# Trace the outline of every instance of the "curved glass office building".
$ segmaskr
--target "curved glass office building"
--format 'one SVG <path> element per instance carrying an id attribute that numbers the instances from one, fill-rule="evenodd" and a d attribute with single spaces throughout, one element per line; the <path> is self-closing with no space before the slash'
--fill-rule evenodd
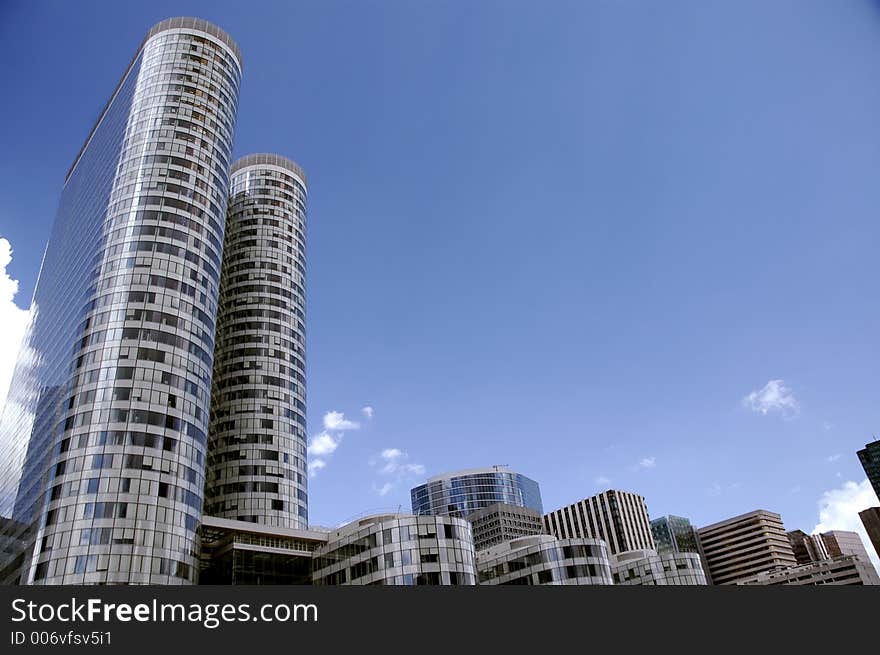
<path id="1" fill-rule="evenodd" d="M 477 584 L 471 526 L 466 520 L 445 516 L 415 516 L 399 514 L 369 516 L 355 521 L 329 533 L 327 543 L 317 547 L 314 552 L 312 576 L 314 585 L 472 585 Z"/>
<path id="2" fill-rule="evenodd" d="M 500 465 L 486 468 L 464 470 L 432 477 L 427 482 L 412 489 L 411 494 L 412 510 L 415 515 L 446 515 L 464 518 L 473 512 L 498 503 L 529 508 L 543 514 L 540 492 L 537 482 L 521 474 Z"/>
<path id="3" fill-rule="evenodd" d="M 611 563 L 607 546 L 604 541 L 596 539 L 568 539 L 558 540 L 550 535 L 533 535 L 505 542 L 482 552 L 477 557 L 478 580 L 480 585 L 613 585 Z"/>
<path id="4" fill-rule="evenodd" d="M 31 306 L 32 320 L 22 346 L 0 430 L 0 581 L 30 584 L 188 584 L 197 581 L 197 532 L 202 510 L 215 328 L 233 135 L 242 66 L 239 48 L 225 32 L 201 19 L 176 18 L 157 23 L 145 37 L 67 175 Z"/>
<path id="5" fill-rule="evenodd" d="M 205 505 L 205 514 L 280 527 L 305 529 L 307 525 L 306 413 L 305 376 L 305 279 L 306 181 L 304 171 L 291 160 L 274 154 L 255 154 L 237 160 L 232 167 L 217 328 Z"/>

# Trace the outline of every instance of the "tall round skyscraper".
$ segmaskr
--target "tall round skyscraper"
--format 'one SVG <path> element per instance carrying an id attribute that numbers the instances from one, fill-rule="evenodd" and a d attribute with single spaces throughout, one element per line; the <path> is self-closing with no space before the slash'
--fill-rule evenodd
<path id="1" fill-rule="evenodd" d="M 213 516 L 291 528 L 307 528 L 307 503 L 305 357 L 305 279 L 306 179 L 303 170 L 291 160 L 274 154 L 252 154 L 237 160 L 232 167 L 217 328 L 209 444 L 205 513 Z"/>
<path id="2" fill-rule="evenodd" d="M 242 66 L 239 48 L 225 32 L 201 19 L 173 18 L 155 25 L 146 35 L 68 173 L 34 295 L 31 324 L 21 349 L 0 433 L 0 581 L 30 584 L 188 584 L 197 581 L 197 532 L 202 510 L 215 328 L 233 135 Z"/>

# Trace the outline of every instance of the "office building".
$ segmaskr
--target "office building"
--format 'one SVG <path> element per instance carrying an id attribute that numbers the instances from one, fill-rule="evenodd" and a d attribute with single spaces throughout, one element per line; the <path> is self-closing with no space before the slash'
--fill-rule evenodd
<path id="1" fill-rule="evenodd" d="M 303 530 L 308 526 L 306 450 L 305 339 L 305 221 L 306 181 L 302 169 L 289 159 L 273 154 L 248 155 L 232 164 L 228 215 L 223 256 L 215 351 L 205 495 L 205 515 Z"/>
<path id="2" fill-rule="evenodd" d="M 655 546 L 644 498 L 637 494 L 616 490 L 609 490 L 544 515 L 545 530 L 560 539 L 579 538 L 603 539 L 607 544 L 611 553 L 615 554 L 631 550 L 654 550 Z"/>
<path id="3" fill-rule="evenodd" d="M 876 554 L 880 557 L 880 507 L 872 507 L 859 512 L 860 519 L 874 548 Z"/>
<path id="4" fill-rule="evenodd" d="M 2 539 L 21 546 L 0 565 L 4 582 L 44 584 L 187 584 L 195 582 L 198 567 L 196 534 L 202 512 L 214 342 L 232 144 L 242 66 L 239 48 L 225 32 L 201 19 L 174 18 L 154 25 L 138 48 L 68 172 L 34 294 L 31 323 L 23 342 L 0 428 L 0 514 L 15 531 Z"/>
<path id="5" fill-rule="evenodd" d="M 656 545 L 657 553 L 699 553 L 698 537 L 695 529 L 687 518 L 669 515 L 650 521 L 652 535 Z"/>
<path id="6" fill-rule="evenodd" d="M 780 515 L 766 510 L 757 510 L 698 529 L 699 542 L 704 563 L 711 583 L 717 585 L 735 584 L 739 581 L 761 573 L 796 566 L 797 562 Z"/>
<path id="7" fill-rule="evenodd" d="M 612 575 L 607 546 L 602 540 L 577 538 L 560 540 L 550 535 L 533 535 L 498 544 L 476 554 L 479 585 L 612 585 Z"/>
<path id="8" fill-rule="evenodd" d="M 476 581 L 474 551 L 470 525 L 466 520 L 448 516 L 418 516 L 402 514 L 368 516 L 328 533 L 326 543 L 315 549 L 312 574 L 313 585 L 475 585 Z"/>
<path id="9" fill-rule="evenodd" d="M 857 451 L 857 455 L 874 490 L 876 495 L 880 498 L 880 439 L 867 444 L 864 449 Z"/>
<path id="10" fill-rule="evenodd" d="M 463 518 L 476 511 L 498 503 L 528 508 L 543 513 L 540 491 L 537 482 L 504 466 L 493 466 L 486 468 L 465 470 L 436 476 L 411 490 L 412 512 L 417 515 L 452 516 Z"/>
<path id="11" fill-rule="evenodd" d="M 314 550 L 327 543 L 328 532 L 314 529 L 307 530 L 273 526 L 208 516 L 204 516 L 200 529 L 201 543 L 199 584 L 214 585 L 310 585 Z"/>
<path id="12" fill-rule="evenodd" d="M 798 586 L 839 585 L 880 585 L 880 578 L 871 563 L 853 555 L 824 559 L 806 564 L 762 573 L 738 580 L 735 584 L 753 586 L 766 586 L 789 585 Z"/>
<path id="13" fill-rule="evenodd" d="M 544 526 L 541 513 L 530 508 L 498 503 L 469 514 L 466 518 L 471 523 L 473 535 L 475 550 L 480 551 L 490 547 L 519 537 L 544 534 Z"/>
<path id="14" fill-rule="evenodd" d="M 662 553 L 650 550 L 635 550 L 612 555 L 612 568 L 614 584 L 651 586 L 680 585 L 695 586 L 708 585 L 699 553 L 670 551 Z"/>

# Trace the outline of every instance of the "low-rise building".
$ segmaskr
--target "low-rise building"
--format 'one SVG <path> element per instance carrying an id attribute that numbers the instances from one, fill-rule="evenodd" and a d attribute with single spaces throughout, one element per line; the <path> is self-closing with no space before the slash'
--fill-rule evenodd
<path id="1" fill-rule="evenodd" d="M 201 547 L 199 584 L 234 585 L 272 585 L 311 584 L 312 557 L 316 549 L 327 542 L 328 535 L 326 531 L 312 529 L 306 530 L 269 526 L 257 523 L 207 516 L 203 516 L 200 532 Z"/>
<path id="2" fill-rule="evenodd" d="M 551 535 L 533 535 L 505 542 L 478 553 L 477 558 L 479 585 L 612 585 L 612 575 L 608 547 L 603 540 L 578 538 L 558 539 Z"/>
<path id="3" fill-rule="evenodd" d="M 464 519 L 448 516 L 417 516 L 406 514 L 385 514 L 365 517 L 328 533 L 326 542 L 315 549 L 312 567 L 312 581 L 314 585 L 474 585 L 476 581 L 475 557 L 470 523 Z"/>
<path id="4" fill-rule="evenodd" d="M 682 552 L 678 553 L 672 552 L 661 553 L 651 550 L 637 550 L 622 553 L 612 556 L 613 579 L 615 584 L 652 586 L 673 585 L 701 586 L 708 585 L 699 553 Z"/>
<path id="5" fill-rule="evenodd" d="M 807 564 L 774 571 L 770 571 L 737 581 L 737 585 L 758 586 L 791 585 L 801 586 L 836 585 L 880 585 L 880 578 L 871 563 L 852 554 L 818 561 Z"/>

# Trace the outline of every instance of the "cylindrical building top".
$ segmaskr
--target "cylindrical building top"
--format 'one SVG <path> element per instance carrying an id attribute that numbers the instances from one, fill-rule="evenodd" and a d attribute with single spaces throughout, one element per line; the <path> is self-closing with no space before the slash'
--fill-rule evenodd
<path id="1" fill-rule="evenodd" d="M 304 184 L 308 184 L 304 170 L 297 164 L 289 158 L 273 153 L 255 153 L 241 157 L 231 165 L 230 175 L 242 169 L 249 167 L 263 165 L 274 165 L 286 169 L 301 179 Z"/>
<path id="2" fill-rule="evenodd" d="M 206 20 L 194 17 L 173 17 L 161 21 L 153 26 L 148 32 L 144 40 L 145 42 L 160 32 L 167 31 L 173 29 L 192 29 L 204 32 L 218 39 L 230 48 L 238 61 L 240 67 L 244 66 L 240 48 L 230 35 L 216 25 Z"/>

